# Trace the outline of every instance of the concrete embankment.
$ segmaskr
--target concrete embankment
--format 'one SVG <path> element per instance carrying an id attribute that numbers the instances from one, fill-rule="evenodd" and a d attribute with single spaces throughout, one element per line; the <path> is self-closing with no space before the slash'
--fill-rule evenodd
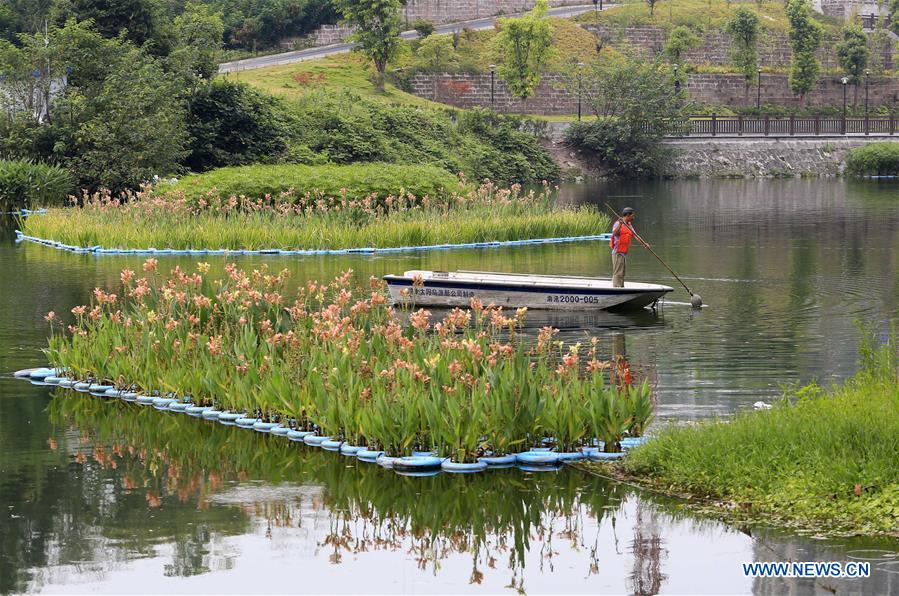
<path id="1" fill-rule="evenodd" d="M 840 176 L 844 171 L 849 150 L 874 142 L 899 142 L 899 139 L 878 137 L 784 138 L 763 138 L 697 138 L 670 140 L 665 142 L 666 146 L 674 150 L 675 154 L 667 170 L 668 175 L 675 177 L 782 177 L 805 176 Z"/>
<path id="2" fill-rule="evenodd" d="M 839 176 L 844 173 L 848 153 L 854 148 L 877 142 L 899 142 L 899 137 L 852 135 L 827 137 L 696 137 L 665 140 L 664 145 L 673 150 L 673 157 L 665 171 L 665 177 L 680 178 L 761 177 Z M 563 141 L 564 132 L 569 123 L 551 122 L 546 130 L 547 138 L 545 145 L 551 152 L 562 170 L 570 177 L 582 175 L 603 175 L 590 162 L 589 157 L 566 147 Z"/>

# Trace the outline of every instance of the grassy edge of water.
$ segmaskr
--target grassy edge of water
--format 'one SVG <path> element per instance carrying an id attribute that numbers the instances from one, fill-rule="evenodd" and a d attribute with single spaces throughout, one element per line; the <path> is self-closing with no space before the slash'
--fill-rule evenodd
<path id="1" fill-rule="evenodd" d="M 791 392 L 771 410 L 741 412 L 727 420 L 715 419 L 688 426 L 673 426 L 662 429 L 653 440 L 634 450 L 624 462 L 578 464 L 581 469 L 685 501 L 685 506 L 695 512 L 735 524 L 770 524 L 804 533 L 838 536 L 899 536 L 899 467 L 895 455 L 899 450 L 899 368 L 897 364 L 897 339 L 895 331 L 885 345 L 876 349 L 862 345 L 862 370 L 844 383 L 826 390 L 813 383 Z"/>
<path id="2" fill-rule="evenodd" d="M 138 218 L 120 218 L 103 221 L 86 212 L 67 209 L 49 209 L 46 214 L 25 219 L 20 228 L 27 235 L 81 247 L 96 246 L 121 249 L 216 249 L 239 250 L 278 249 L 323 249 L 386 248 L 481 242 L 512 241 L 594 235 L 606 231 L 609 221 L 607 217 L 593 209 L 561 209 L 531 213 L 508 213 L 479 210 L 428 216 L 379 218 L 359 225 L 325 220 L 296 222 L 294 218 L 254 217 L 229 218 L 210 216 L 200 216 L 178 221 L 142 221 Z"/>

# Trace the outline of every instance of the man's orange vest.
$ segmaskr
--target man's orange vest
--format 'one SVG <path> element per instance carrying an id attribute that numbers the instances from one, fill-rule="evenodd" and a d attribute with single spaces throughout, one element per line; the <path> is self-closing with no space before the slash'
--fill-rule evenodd
<path id="1" fill-rule="evenodd" d="M 625 254 L 629 251 L 630 244 L 633 237 L 633 233 L 629 225 L 625 224 L 624 222 L 620 222 L 618 236 L 613 235 L 610 239 L 610 248 L 614 251 Z"/>

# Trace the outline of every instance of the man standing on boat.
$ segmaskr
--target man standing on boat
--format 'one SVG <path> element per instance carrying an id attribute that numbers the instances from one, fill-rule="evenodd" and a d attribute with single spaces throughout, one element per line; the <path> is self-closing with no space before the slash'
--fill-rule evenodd
<path id="1" fill-rule="evenodd" d="M 644 243 L 636 234 L 632 226 L 635 210 L 631 207 L 625 207 L 621 213 L 621 218 L 617 220 L 613 226 L 610 242 L 610 246 L 612 253 L 612 287 L 624 287 L 624 279 L 626 272 L 626 259 L 632 240 L 636 238 L 644 247 L 649 248 L 648 244 Z"/>

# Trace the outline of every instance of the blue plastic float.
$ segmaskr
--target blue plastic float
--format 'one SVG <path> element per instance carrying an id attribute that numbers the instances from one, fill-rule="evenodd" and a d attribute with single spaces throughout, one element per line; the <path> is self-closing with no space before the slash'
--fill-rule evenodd
<path id="1" fill-rule="evenodd" d="M 488 464 L 485 462 L 479 461 L 475 463 L 461 463 L 453 462 L 448 459 L 441 462 L 441 470 L 452 473 L 472 473 L 484 471 L 488 468 Z"/>
<path id="2" fill-rule="evenodd" d="M 63 378 L 58 382 L 58 386 L 60 387 L 67 388 L 72 388 L 75 383 L 75 381 L 71 379 Z"/>
<path id="3" fill-rule="evenodd" d="M 308 434 L 302 439 L 305 444 L 312 446 L 320 446 L 322 442 L 331 439 L 327 436 L 321 436 L 313 434 Z"/>
<path id="4" fill-rule="evenodd" d="M 544 466 L 557 464 L 559 460 L 559 454 L 554 452 L 549 448 L 533 448 L 529 451 L 516 454 L 516 463 L 532 466 Z"/>
<path id="5" fill-rule="evenodd" d="M 127 402 L 135 402 L 138 396 L 137 392 L 130 391 L 132 392 L 125 392 L 120 395 L 120 399 Z"/>
<path id="6" fill-rule="evenodd" d="M 222 411 L 216 409 L 214 407 L 204 410 L 201 414 L 201 418 L 208 420 L 217 420 L 222 413 Z"/>
<path id="7" fill-rule="evenodd" d="M 590 459 L 596 461 L 608 461 L 620 459 L 625 456 L 625 452 L 609 453 L 598 451 L 589 456 Z"/>
<path id="8" fill-rule="evenodd" d="M 82 392 L 87 392 L 89 387 L 90 387 L 91 383 L 87 382 L 75 382 L 72 387 L 75 391 Z"/>
<path id="9" fill-rule="evenodd" d="M 347 443 L 343 443 L 340 448 L 340 454 L 350 456 L 355 456 L 364 449 L 364 447 L 351 445 Z"/>
<path id="10" fill-rule="evenodd" d="M 320 442 L 320 447 L 328 451 L 339 451 L 344 442 L 330 439 Z"/>
<path id="11" fill-rule="evenodd" d="M 243 412 L 242 413 L 238 413 L 227 411 L 223 411 L 218 416 L 218 421 L 222 423 L 234 423 L 238 418 L 247 418 L 247 413 Z"/>
<path id="12" fill-rule="evenodd" d="M 380 457 L 384 455 L 384 451 L 380 450 L 371 450 L 366 448 L 362 448 L 355 454 L 358 460 L 368 463 L 375 463 L 378 459 Z"/>
<path id="13" fill-rule="evenodd" d="M 393 467 L 395 470 L 409 472 L 440 468 L 445 458 L 430 455 L 428 456 L 414 456 L 394 458 Z"/>
<path id="14" fill-rule="evenodd" d="M 286 426 L 276 426 L 271 429 L 270 434 L 278 436 L 286 436 L 292 430 Z"/>
<path id="15" fill-rule="evenodd" d="M 153 404 L 154 408 L 162 410 L 166 410 L 173 403 L 177 403 L 177 399 L 170 397 L 158 397 L 153 400 Z"/>
<path id="16" fill-rule="evenodd" d="M 193 405 L 192 403 L 188 402 L 181 402 L 175 401 L 169 405 L 169 410 L 176 412 L 183 412 L 189 407 Z"/>
<path id="17" fill-rule="evenodd" d="M 313 434 L 312 431 L 305 431 L 290 429 L 286 434 L 287 438 L 292 441 L 300 442 L 304 442 L 304 438 L 308 436 Z"/>
<path id="18" fill-rule="evenodd" d="M 258 421 L 253 425 L 253 429 L 259 432 L 267 433 L 271 431 L 273 427 L 279 426 L 279 423 L 273 422 L 268 422 Z"/>
<path id="19" fill-rule="evenodd" d="M 234 422 L 238 427 L 247 429 L 251 429 L 256 422 L 262 421 L 258 418 L 252 417 L 245 417 L 241 418 L 237 418 Z"/>
<path id="20" fill-rule="evenodd" d="M 516 455 L 512 454 L 507 455 L 491 456 L 478 457 L 478 461 L 485 463 L 488 467 L 509 466 L 516 463 Z"/>
<path id="21" fill-rule="evenodd" d="M 199 417 L 207 410 L 212 409 L 212 406 L 203 406 L 195 405 L 187 408 L 185 411 L 188 415 L 195 417 Z"/>

